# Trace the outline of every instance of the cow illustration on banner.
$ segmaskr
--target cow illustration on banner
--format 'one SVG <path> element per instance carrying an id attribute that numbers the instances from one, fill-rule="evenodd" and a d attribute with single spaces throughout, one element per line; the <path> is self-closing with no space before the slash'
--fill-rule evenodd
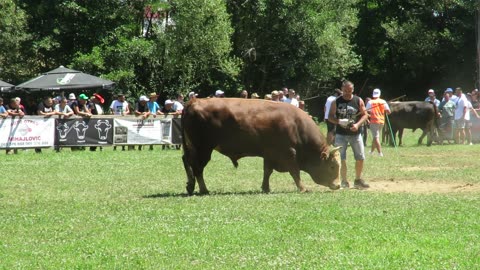
<path id="1" fill-rule="evenodd" d="M 113 120 L 104 118 L 73 118 L 71 119 L 57 119 L 56 122 L 55 143 L 61 146 L 83 146 L 87 145 L 91 146 L 113 144 Z"/>

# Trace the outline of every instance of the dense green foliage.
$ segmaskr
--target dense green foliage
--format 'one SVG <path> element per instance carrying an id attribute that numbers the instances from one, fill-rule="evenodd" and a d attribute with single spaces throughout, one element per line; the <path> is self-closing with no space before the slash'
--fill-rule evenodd
<path id="1" fill-rule="evenodd" d="M 0 2 L 0 79 L 14 84 L 18 84 L 41 73 L 62 65 L 116 81 L 119 90 L 135 97 L 142 93 L 157 91 L 168 97 L 174 93 L 195 90 L 206 96 L 219 88 L 226 90 L 228 95 L 235 95 L 240 88 L 263 93 L 285 86 L 294 88 L 303 96 L 324 95 L 346 77 L 353 79 L 364 97 L 374 87 L 381 87 L 388 98 L 407 93 L 411 99 L 423 96 L 427 88 L 441 89 L 460 85 L 470 90 L 477 80 L 476 39 L 476 17 L 479 7 L 478 1 L 405 0 L 395 1 L 365 0 L 252 0 L 108 0 L 86 1 L 60 0 L 43 1 L 23 0 L 5 0 Z"/>
<path id="2" fill-rule="evenodd" d="M 32 150 L 2 157 L 2 165 L 8 170 L 0 182 L 0 269 L 372 269 L 478 269 L 480 265 L 480 230 L 478 162 L 471 155 L 480 149 L 480 145 L 415 146 L 419 131 L 413 134 L 409 130 L 405 136 L 405 146 L 396 149 L 385 146 L 385 158 L 368 156 L 365 165 L 365 177 L 372 186 L 370 191 L 344 190 L 332 191 L 316 186 L 307 175 L 302 174 L 303 181 L 312 193 L 299 194 L 289 174 L 274 172 L 271 180 L 272 194 L 262 194 L 260 190 L 263 162 L 258 158 L 240 159 L 240 165 L 236 170 L 227 158 L 215 152 L 205 171 L 206 182 L 212 195 L 185 197 L 186 178 L 181 161 L 181 151 L 171 150 L 161 151 L 158 146 L 152 151 L 114 151 L 108 146 L 102 152 L 71 152 L 68 148 L 57 154 L 52 150 L 37 154 Z M 413 189 L 388 193 L 376 190 L 379 185 L 394 184 L 399 181 L 407 185 L 422 184 L 430 188 L 420 193 Z M 473 188 L 470 192 L 455 187 L 446 192 L 436 192 L 441 184 Z M 454 165 L 447 165 L 449 160 L 455 160 Z M 349 168 L 353 168 L 353 161 L 349 159 Z"/>

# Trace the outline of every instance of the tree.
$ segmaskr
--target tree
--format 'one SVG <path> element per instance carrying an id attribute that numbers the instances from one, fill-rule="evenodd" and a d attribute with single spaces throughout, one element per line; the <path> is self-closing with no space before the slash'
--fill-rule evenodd
<path id="1" fill-rule="evenodd" d="M 244 67 L 242 74 L 242 81 L 249 89 L 260 90 L 260 92 L 268 92 L 286 85 L 290 87 L 298 88 L 301 93 L 309 95 L 321 93 L 320 85 L 327 84 L 354 71 L 360 64 L 358 56 L 352 51 L 353 45 L 350 41 L 351 35 L 357 24 L 356 10 L 353 6 L 356 0 L 345 1 L 303 0 L 304 1 L 277 0 L 234 1 L 228 1 L 229 10 L 232 14 L 235 31 L 233 39 L 235 54 L 243 59 Z"/>
<path id="2" fill-rule="evenodd" d="M 368 89 L 379 87 L 384 88 L 386 95 L 392 97 L 405 94 L 411 99 L 417 99 L 426 96 L 427 88 L 434 88 L 441 94 L 445 88 L 458 86 L 472 87 L 475 80 L 476 51 L 475 46 L 475 12 L 478 8 L 478 4 L 473 1 L 464 0 L 446 1 L 418 0 L 387 1 L 363 0 L 359 6 L 361 20 L 356 35 L 357 53 L 362 55 L 363 62 L 362 72 L 355 75 L 358 80 L 363 82 L 368 80 Z"/>
<path id="3" fill-rule="evenodd" d="M 0 78 L 5 81 L 12 83 L 19 83 L 18 77 L 28 73 L 28 68 L 25 64 L 24 60 L 25 60 L 22 49 L 22 43 L 29 39 L 29 36 L 26 25 L 26 16 L 24 11 L 12 0 L 4 0 L 0 2 Z"/>

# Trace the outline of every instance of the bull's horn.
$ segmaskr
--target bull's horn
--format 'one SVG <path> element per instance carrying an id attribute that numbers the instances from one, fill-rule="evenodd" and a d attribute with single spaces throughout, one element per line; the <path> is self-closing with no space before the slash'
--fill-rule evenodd
<path id="1" fill-rule="evenodd" d="M 330 154 L 332 154 L 338 151 L 343 147 L 341 146 L 337 146 L 339 147 L 335 147 L 330 150 Z"/>

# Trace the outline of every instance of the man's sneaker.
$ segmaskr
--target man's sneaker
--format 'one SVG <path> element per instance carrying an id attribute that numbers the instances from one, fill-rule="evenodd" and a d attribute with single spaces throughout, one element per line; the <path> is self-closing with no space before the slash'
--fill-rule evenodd
<path id="1" fill-rule="evenodd" d="M 341 181 L 341 188 L 344 188 L 345 189 L 350 187 L 349 182 L 347 181 Z"/>
<path id="2" fill-rule="evenodd" d="M 381 157 L 384 157 L 383 153 L 381 151 L 378 155 Z"/>
<path id="3" fill-rule="evenodd" d="M 363 179 L 356 179 L 354 182 L 354 187 L 359 189 L 363 189 L 371 187 L 367 184 Z"/>

